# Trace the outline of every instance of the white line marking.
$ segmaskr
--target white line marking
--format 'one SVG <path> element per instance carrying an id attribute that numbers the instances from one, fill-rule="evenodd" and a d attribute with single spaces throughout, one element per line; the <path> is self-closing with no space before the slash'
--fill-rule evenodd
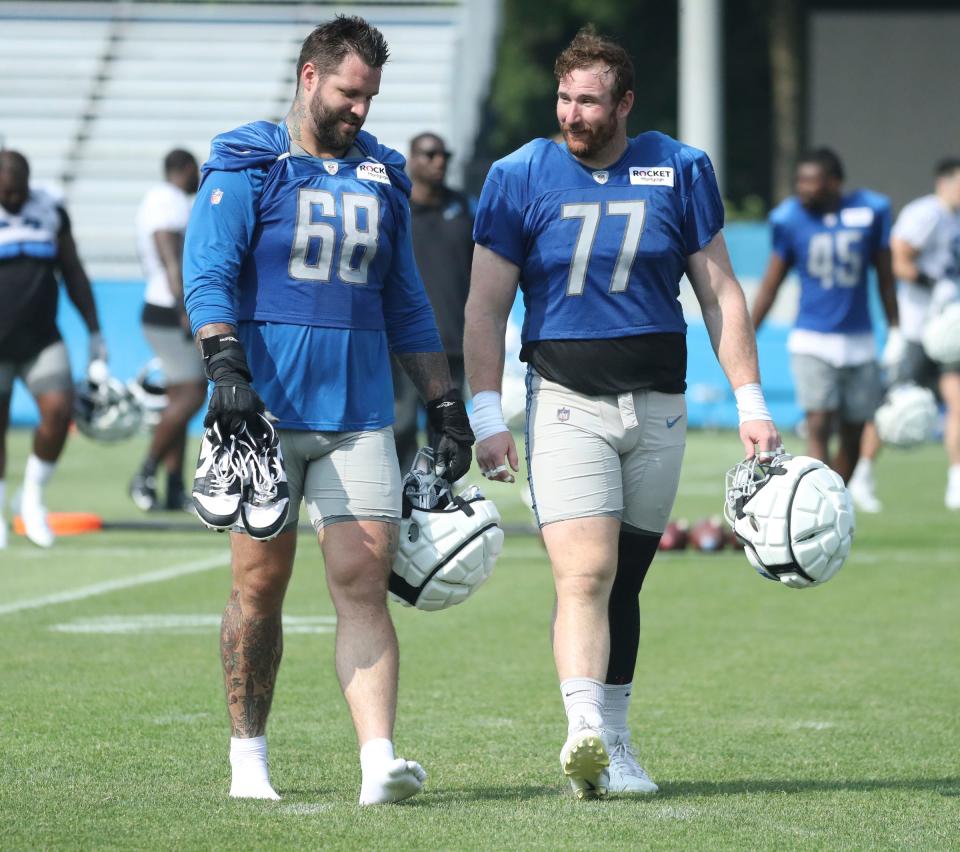
<path id="1" fill-rule="evenodd" d="M 221 614 L 139 614 L 135 615 L 112 615 L 76 619 L 70 622 L 51 625 L 48 629 L 54 632 L 82 634 L 137 634 L 150 633 L 203 634 L 217 631 L 221 623 Z M 288 634 L 301 633 L 335 633 L 336 616 L 284 616 L 283 621 L 284 632 Z"/>
<path id="2" fill-rule="evenodd" d="M 0 605 L 0 616 L 31 609 L 38 609 L 57 604 L 71 602 L 105 594 L 115 591 L 164 581 L 229 565 L 229 554 L 224 553 L 214 556 L 173 567 L 103 582 L 80 588 L 36 598 L 22 600 Z"/>

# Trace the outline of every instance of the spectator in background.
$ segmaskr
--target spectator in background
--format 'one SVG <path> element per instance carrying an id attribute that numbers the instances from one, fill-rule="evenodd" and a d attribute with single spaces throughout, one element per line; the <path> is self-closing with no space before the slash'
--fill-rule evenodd
<path id="1" fill-rule="evenodd" d="M 67 351 L 56 324 L 59 291 L 58 274 L 62 275 L 68 295 L 90 331 L 89 350 L 90 361 L 107 359 L 89 279 L 79 259 L 66 210 L 50 193 L 29 187 L 29 163 L 21 153 L 4 149 L 0 153 L 0 303 L 3 307 L 0 313 L 0 548 L 6 547 L 6 527 L 2 515 L 5 500 L 6 438 L 13 381 L 19 377 L 26 385 L 39 408 L 40 424 L 35 432 L 32 451 L 27 460 L 19 509 L 28 539 L 40 547 L 50 547 L 55 539 L 48 522 L 43 493 L 64 447 L 71 419 L 73 384 Z"/>
<path id="2" fill-rule="evenodd" d="M 885 365 L 895 365 L 903 356 L 905 347 L 900 332 L 889 244 L 891 210 L 888 198 L 866 189 L 843 191 L 844 171 L 838 155 L 826 147 L 806 152 L 798 161 L 795 177 L 796 194 L 784 201 L 770 214 L 773 250 L 752 310 L 753 323 L 757 329 L 769 311 L 789 270 L 794 267 L 800 280 L 800 304 L 795 326 L 788 340 L 799 406 L 805 413 L 808 430 L 807 453 L 831 465 L 847 481 L 857 463 L 864 424 L 871 421 L 881 396 L 881 381 L 868 302 L 868 272 L 871 265 L 876 268 L 879 291 L 890 330 L 882 358 Z M 840 445 L 832 458 L 829 453 L 829 443 L 836 428 Z"/>
<path id="3" fill-rule="evenodd" d="M 191 510 L 191 499 L 184 486 L 183 469 L 188 422 L 205 402 L 206 384 L 202 360 L 193 342 L 183 300 L 182 263 L 184 236 L 191 209 L 191 197 L 196 193 L 199 182 L 198 164 L 192 154 L 177 148 L 167 154 L 164 161 L 165 181 L 149 189 L 140 205 L 136 218 L 138 249 L 146 280 L 145 302 L 142 317 L 144 335 L 160 362 L 166 385 L 167 404 L 155 429 L 147 456 L 129 485 L 129 493 L 137 507 L 145 511 L 161 508 Z M 157 491 L 156 470 L 162 464 L 166 473 L 165 498 L 161 504 Z"/>
<path id="4" fill-rule="evenodd" d="M 407 171 L 413 184 L 410 201 L 415 259 L 432 305 L 456 389 L 465 390 L 463 350 L 464 310 L 468 294 L 473 248 L 473 205 L 467 196 L 448 187 L 445 182 L 448 165 L 452 156 L 441 137 L 427 131 L 411 139 Z M 419 412 L 423 405 L 416 388 L 403 370 L 394 361 L 393 370 L 395 405 L 394 434 L 402 474 L 409 471 L 418 448 L 417 432 Z M 433 447 L 436 437 L 428 428 L 428 442 Z"/>
<path id="5" fill-rule="evenodd" d="M 905 369 L 901 377 L 938 390 L 947 410 L 944 432 L 944 440 L 949 466 L 945 504 L 948 509 L 960 510 L 960 364 L 937 364 L 927 357 L 921 344 L 925 324 L 949 303 L 960 299 L 960 158 L 949 158 L 936 166 L 934 192 L 910 202 L 901 211 L 893 228 L 891 242 L 894 272 L 899 280 L 898 301 L 908 348 Z"/>

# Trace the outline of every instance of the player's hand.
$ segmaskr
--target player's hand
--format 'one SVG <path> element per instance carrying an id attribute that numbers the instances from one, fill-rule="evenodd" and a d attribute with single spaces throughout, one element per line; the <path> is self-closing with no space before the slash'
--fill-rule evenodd
<path id="1" fill-rule="evenodd" d="M 881 357 L 881 366 L 889 371 L 895 370 L 901 363 L 905 359 L 907 351 L 907 343 L 902 333 L 898 327 L 894 326 L 889 328 L 887 338 Z"/>
<path id="2" fill-rule="evenodd" d="M 510 431 L 503 431 L 495 434 L 477 443 L 476 453 L 478 466 L 482 474 L 490 480 L 511 483 L 515 481 L 512 471 L 516 473 L 519 469 L 519 462 L 516 444 Z"/>
<path id="3" fill-rule="evenodd" d="M 225 377 L 215 383 L 203 424 L 208 428 L 215 423 L 219 424 L 221 436 L 237 435 L 243 430 L 243 426 L 265 411 L 264 404 L 250 383 L 240 377 L 232 378 Z"/>
<path id="4" fill-rule="evenodd" d="M 106 363 L 108 359 L 107 349 L 101 331 L 95 331 L 90 333 L 89 337 L 88 352 L 88 364 L 99 361 Z"/>
<path id="5" fill-rule="evenodd" d="M 251 385 L 251 375 L 242 347 L 234 334 L 226 334 L 203 339 L 205 374 L 215 384 L 203 423 L 206 429 L 217 423 L 224 438 L 228 435 L 238 435 L 246 424 L 253 422 L 258 415 L 264 413 L 265 405 Z"/>
<path id="6" fill-rule="evenodd" d="M 430 427 L 439 436 L 434 447 L 435 472 L 451 484 L 458 480 L 468 472 L 471 462 L 471 449 L 475 439 L 460 392 L 454 389 L 426 404 L 427 415 Z"/>
<path id="7" fill-rule="evenodd" d="M 763 462 L 784 451 L 781 437 L 772 420 L 748 420 L 740 425 L 739 432 L 744 447 L 746 459 L 750 459 L 757 455 Z"/>

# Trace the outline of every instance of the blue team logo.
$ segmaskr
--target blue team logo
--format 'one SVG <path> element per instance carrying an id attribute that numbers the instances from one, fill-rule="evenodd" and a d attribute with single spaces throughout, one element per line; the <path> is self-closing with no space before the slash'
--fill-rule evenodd
<path id="1" fill-rule="evenodd" d="M 567 407 L 562 407 L 557 409 L 557 420 L 563 423 L 569 421 L 571 410 Z"/>

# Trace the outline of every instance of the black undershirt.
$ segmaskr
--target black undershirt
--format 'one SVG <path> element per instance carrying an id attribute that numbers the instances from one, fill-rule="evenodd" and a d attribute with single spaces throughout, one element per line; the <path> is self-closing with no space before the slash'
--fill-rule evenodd
<path id="1" fill-rule="evenodd" d="M 59 287 L 56 275 L 56 260 L 19 256 L 0 261 L 0 347 L 0 360 L 26 361 L 60 338 L 56 323 Z"/>
<path id="2" fill-rule="evenodd" d="M 533 341 L 522 346 L 520 359 L 529 363 L 542 377 L 588 396 L 613 395 L 640 390 L 650 390 L 674 394 L 683 393 L 686 389 L 685 377 L 687 356 L 685 335 L 681 333 L 653 333 L 621 338 L 578 340 L 573 339 Z"/>

